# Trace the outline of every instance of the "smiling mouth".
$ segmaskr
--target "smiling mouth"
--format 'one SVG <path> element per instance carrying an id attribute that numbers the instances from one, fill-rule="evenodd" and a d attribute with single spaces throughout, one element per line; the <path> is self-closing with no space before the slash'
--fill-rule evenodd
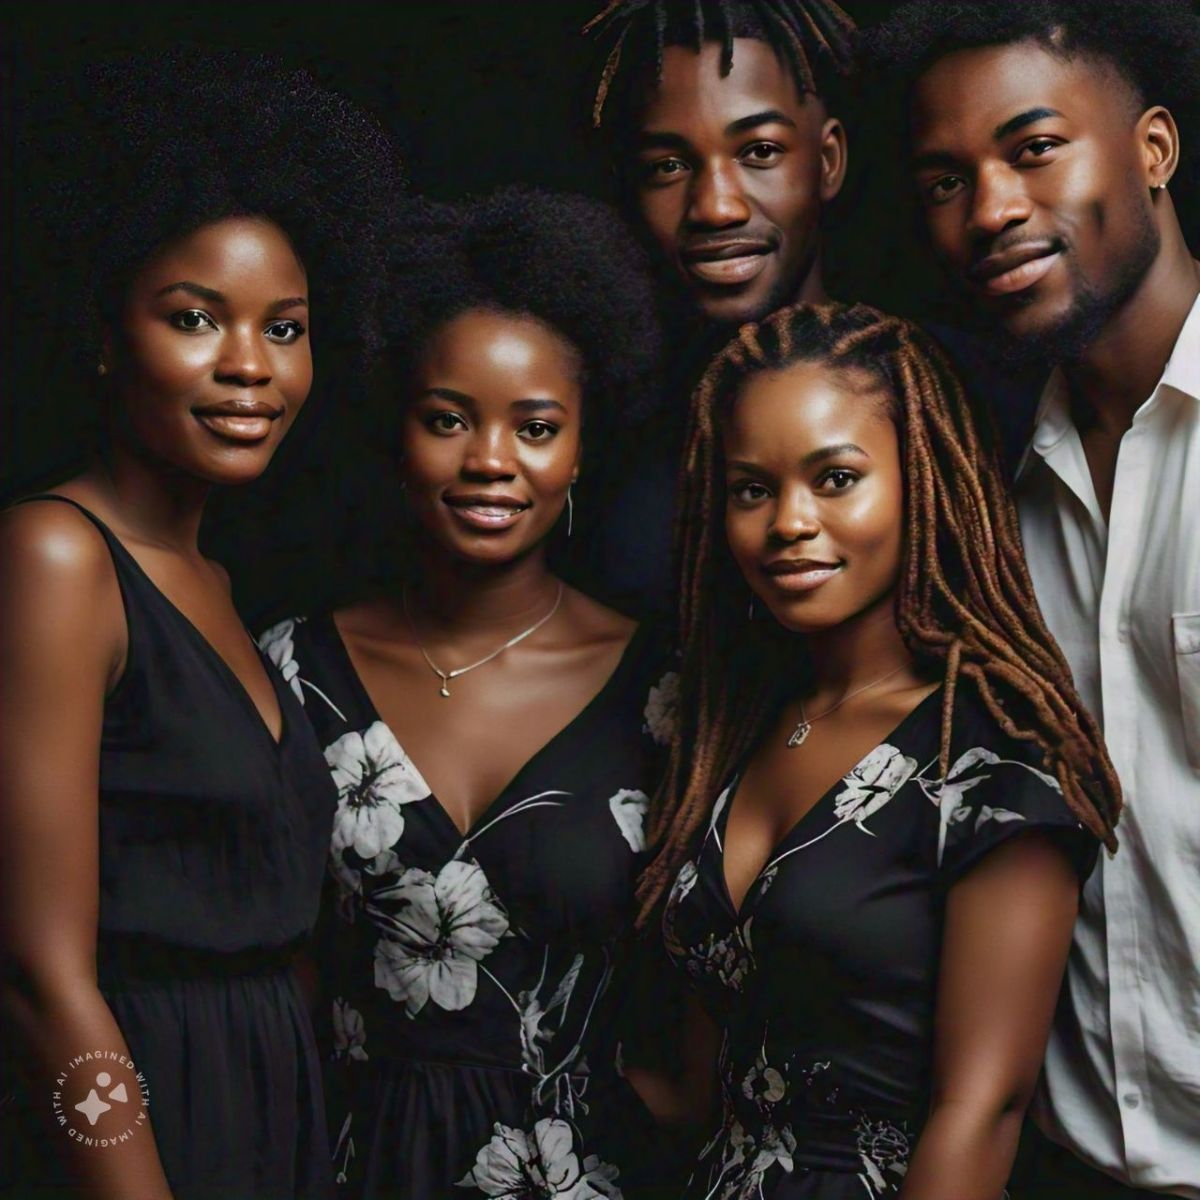
<path id="1" fill-rule="evenodd" d="M 193 410 L 193 414 L 206 429 L 224 441 L 245 444 L 259 443 L 269 436 L 272 424 L 283 416 L 285 409 L 257 402 L 249 405 L 215 405 Z"/>
<path id="2" fill-rule="evenodd" d="M 1062 246 L 1054 243 L 1028 247 L 1020 247 L 1010 252 L 1002 252 L 985 259 L 968 270 L 968 279 L 987 296 L 1007 296 L 1022 292 L 1036 284 L 1046 276 L 1062 256 Z"/>
<path id="3" fill-rule="evenodd" d="M 766 243 L 754 242 L 740 242 L 688 251 L 681 256 L 686 272 L 705 285 L 726 287 L 742 285 L 756 278 L 767 267 L 773 248 Z"/>
<path id="4" fill-rule="evenodd" d="M 481 496 L 463 496 L 459 497 L 443 497 L 443 501 L 459 520 L 473 529 L 491 531 L 508 529 L 517 523 L 529 508 L 530 504 L 507 498 L 498 499 Z"/>
<path id="5" fill-rule="evenodd" d="M 816 590 L 842 571 L 842 564 L 807 560 L 801 560 L 794 562 L 777 562 L 764 565 L 762 569 L 774 588 L 789 593 L 806 593 Z"/>

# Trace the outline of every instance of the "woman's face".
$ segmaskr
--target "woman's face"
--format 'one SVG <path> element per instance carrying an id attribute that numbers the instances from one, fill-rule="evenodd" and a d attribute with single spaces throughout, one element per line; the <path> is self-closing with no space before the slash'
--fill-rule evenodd
<path id="1" fill-rule="evenodd" d="M 726 466 L 726 532 L 732 554 L 751 588 L 779 623 L 795 632 L 809 634 L 834 628 L 892 596 L 900 570 L 904 501 L 897 431 L 887 412 L 888 396 L 869 375 L 804 362 L 781 371 L 753 375 L 743 387 L 723 431 Z"/>
<path id="2" fill-rule="evenodd" d="M 535 318 L 490 310 L 468 310 L 436 329 L 417 365 L 412 396 L 402 419 L 402 473 L 412 514 L 431 540 L 456 559 L 480 563 L 506 563 L 542 543 L 563 511 L 569 486 L 579 474 L 582 399 L 578 353 L 564 338 Z"/>
<path id="3" fill-rule="evenodd" d="M 283 231 L 264 218 L 238 217 L 209 224 L 161 249 L 138 271 L 130 284 L 115 328 L 109 329 L 102 360 L 116 391 L 114 437 L 139 455 L 216 485 L 246 482 L 261 475 L 308 394 L 312 380 L 305 271 Z"/>

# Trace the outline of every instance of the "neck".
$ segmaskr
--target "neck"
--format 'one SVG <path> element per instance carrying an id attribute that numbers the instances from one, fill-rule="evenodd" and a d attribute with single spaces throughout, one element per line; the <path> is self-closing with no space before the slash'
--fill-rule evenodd
<path id="1" fill-rule="evenodd" d="M 1107 324 L 1079 360 L 1064 367 L 1073 401 L 1084 406 L 1100 426 L 1123 430 L 1131 426 L 1134 414 L 1154 391 L 1200 289 L 1200 264 L 1192 258 L 1165 193 L 1159 203 L 1167 206 L 1169 219 L 1164 218 L 1160 251 L 1135 292 Z"/>
<path id="2" fill-rule="evenodd" d="M 895 621 L 894 593 L 890 591 L 869 608 L 835 627 L 806 638 L 808 656 L 814 672 L 814 684 L 811 695 L 834 703 L 846 694 L 894 671 L 897 685 L 919 683 L 919 673 L 913 656 L 903 642 Z"/>
<path id="3" fill-rule="evenodd" d="M 113 440 L 108 452 L 83 475 L 110 504 L 122 528 L 137 539 L 187 555 L 198 554 L 199 532 L 211 484 L 167 467 Z"/>
<path id="4" fill-rule="evenodd" d="M 814 253 L 807 270 L 794 297 L 794 303 L 823 304 L 829 302 L 829 296 L 825 288 L 823 277 L 821 253 L 819 247 Z"/>
<path id="5" fill-rule="evenodd" d="M 423 547 L 418 556 L 420 562 L 419 581 L 408 589 L 410 605 L 419 611 L 422 626 L 448 635 L 495 631 L 507 632 L 527 626 L 546 613 L 554 602 L 559 583 L 546 564 L 543 548 L 539 546 L 528 554 L 502 564 L 473 564 L 450 558 L 431 547 Z"/>

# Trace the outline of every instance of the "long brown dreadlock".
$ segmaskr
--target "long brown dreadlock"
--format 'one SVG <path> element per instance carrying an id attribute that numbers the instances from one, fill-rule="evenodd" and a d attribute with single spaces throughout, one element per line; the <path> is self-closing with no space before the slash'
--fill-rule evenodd
<path id="1" fill-rule="evenodd" d="M 815 65 L 829 66 L 836 75 L 847 76 L 853 67 L 855 24 L 833 0 L 612 0 L 584 26 L 584 33 L 592 32 L 609 47 L 598 84 L 593 107 L 593 125 L 603 126 L 606 102 L 622 67 L 632 59 L 635 67 L 653 61 L 655 79 L 661 80 L 665 47 L 669 44 L 692 44 L 698 52 L 707 38 L 722 44 L 721 75 L 728 75 L 732 67 L 734 38 L 743 35 L 759 36 L 784 55 L 801 93 L 820 93 Z"/>
<path id="2" fill-rule="evenodd" d="M 976 424 L 987 426 L 986 414 L 973 414 L 954 372 L 933 342 L 912 324 L 860 304 L 786 307 L 757 324 L 747 324 L 710 364 L 691 402 L 678 531 L 681 568 L 682 707 L 649 833 L 658 852 L 639 882 L 640 922 L 647 920 L 684 859 L 722 781 L 761 735 L 780 703 L 802 686 L 804 663 L 796 658 L 798 639 L 778 627 L 763 631 L 745 621 L 748 591 L 724 540 L 721 431 L 743 384 L 752 375 L 808 361 L 872 375 L 891 397 L 904 466 L 906 527 L 895 605 L 897 628 L 920 665 L 945 676 L 939 766 L 943 778 L 949 770 L 951 722 L 959 678 L 968 678 L 993 719 L 1010 738 L 1035 743 L 1078 821 L 1113 850 L 1121 789 L 1097 728 L 1075 691 L 1066 661 L 1042 619 L 1023 555 L 1017 517 L 998 458 Z"/>

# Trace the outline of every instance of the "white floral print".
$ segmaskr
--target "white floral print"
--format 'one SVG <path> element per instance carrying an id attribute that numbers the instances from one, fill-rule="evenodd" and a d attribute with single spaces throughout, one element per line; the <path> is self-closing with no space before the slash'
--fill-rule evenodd
<path id="1" fill-rule="evenodd" d="M 431 791 L 384 722 L 377 720 L 364 731 L 347 733 L 325 749 L 325 756 L 338 791 L 338 804 L 334 822 L 332 849 L 335 856 L 351 847 L 361 859 L 372 859 L 394 846 L 403 834 L 405 823 L 402 806 L 428 798 Z"/>
<path id="2" fill-rule="evenodd" d="M 678 672 L 667 671 L 656 686 L 651 687 L 644 711 L 645 728 L 656 744 L 665 745 L 669 743 L 677 728 L 679 707 L 680 677 Z"/>
<path id="3" fill-rule="evenodd" d="M 616 1183 L 617 1167 L 602 1162 L 594 1155 L 581 1159 L 575 1147 L 572 1128 L 565 1120 L 544 1117 L 536 1122 L 531 1133 L 496 1122 L 491 1140 L 478 1151 L 474 1166 L 456 1186 L 476 1188 L 487 1196 L 512 1200 L 621 1200 L 622 1194 Z"/>
<path id="4" fill-rule="evenodd" d="M 880 1197 L 898 1189 L 900 1180 L 905 1176 L 911 1147 L 909 1136 L 905 1130 L 884 1120 L 872 1120 L 865 1116 L 860 1119 L 855 1131 L 858 1153 L 864 1169 L 861 1178 L 872 1197 Z M 900 1178 L 892 1180 L 886 1179 L 885 1172 L 889 1172 Z"/>
<path id="5" fill-rule="evenodd" d="M 378 890 L 372 895 L 371 915 L 383 931 L 374 952 L 376 986 L 385 989 L 393 1000 L 403 1003 L 409 1017 L 418 1014 L 429 1000 L 442 1009 L 456 1012 L 473 1002 L 478 984 L 478 965 L 508 931 L 509 923 L 478 863 L 455 860 L 444 865 L 436 877 L 428 871 L 413 868 L 402 872 L 394 886 Z"/>
<path id="6" fill-rule="evenodd" d="M 853 821 L 865 832 L 869 833 L 864 824 L 867 819 L 891 800 L 917 769 L 917 760 L 905 755 L 896 747 L 883 743 L 874 749 L 843 778 L 845 787 L 835 798 L 835 815 L 839 822 Z"/>
<path id="7" fill-rule="evenodd" d="M 334 999 L 332 1019 L 334 1039 L 334 1059 L 346 1058 L 361 1061 L 367 1061 L 369 1057 L 365 1049 L 365 1031 L 362 1015 L 341 997 Z"/>
<path id="8" fill-rule="evenodd" d="M 793 1169 L 793 1156 L 797 1142 L 790 1126 L 765 1126 L 755 1135 L 747 1131 L 739 1121 L 734 1118 L 727 1131 L 720 1135 L 725 1141 L 722 1159 L 710 1176 L 711 1189 L 706 1193 L 706 1200 L 760 1200 L 762 1193 L 762 1180 L 768 1170 L 777 1164 L 790 1174 Z"/>
<path id="9" fill-rule="evenodd" d="M 648 795 L 640 790 L 621 789 L 609 799 L 610 810 L 624 839 L 636 854 L 645 851 L 646 842 L 644 824 L 649 801 Z"/>
<path id="10" fill-rule="evenodd" d="M 302 704 L 304 703 L 303 689 L 299 677 L 299 666 L 294 657 L 294 648 L 293 635 L 297 622 L 293 619 L 288 619 L 278 623 L 260 636 L 258 643 L 261 649 L 278 669 L 286 682 Z"/>

